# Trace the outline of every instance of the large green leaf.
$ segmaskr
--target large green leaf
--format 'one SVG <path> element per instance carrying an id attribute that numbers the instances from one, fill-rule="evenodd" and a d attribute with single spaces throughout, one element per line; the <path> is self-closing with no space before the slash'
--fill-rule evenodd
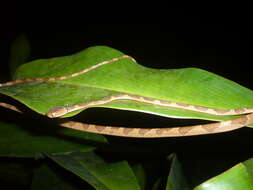
<path id="1" fill-rule="evenodd" d="M 40 82 L 26 83 L 0 88 L 0 92 L 18 100 L 40 114 L 45 114 L 52 108 L 62 106 L 68 106 L 89 101 L 93 101 L 116 94 L 126 93 L 166 100 L 220 109 L 227 109 L 247 107 L 253 107 L 253 95 L 252 91 L 222 77 L 206 71 L 194 68 L 163 70 L 147 68 L 134 62 L 130 59 L 122 59 L 117 61 L 104 65 L 82 75 L 65 80 L 49 82 Z M 47 59 L 36 60 L 23 65 L 17 69 L 15 79 L 30 78 L 44 78 L 68 75 L 90 67 L 100 62 L 124 55 L 120 51 L 104 46 L 97 46 L 89 48 L 70 56 Z M 162 106 L 156 106 L 149 104 L 126 100 L 120 100 L 99 106 L 120 109 L 131 110 L 150 113 L 168 117 L 187 118 L 196 118 L 212 120 L 223 120 L 236 117 L 237 116 L 216 116 L 179 109 L 170 108 Z M 78 111 L 68 115 L 69 116 L 78 113 Z"/>
<path id="2" fill-rule="evenodd" d="M 89 150 L 94 149 L 95 146 L 87 145 L 87 141 L 101 143 L 107 142 L 103 136 L 94 134 L 77 131 L 63 128 L 55 133 L 44 132 L 46 130 L 35 131 L 34 127 L 25 129 L 20 126 L 0 122 L 0 156 L 17 157 L 32 157 L 39 153 L 49 152 L 50 153 L 60 152 L 79 151 L 85 151 Z"/>
<path id="3" fill-rule="evenodd" d="M 72 172 L 84 180 L 98 190 L 139 190 L 141 189 L 138 184 L 137 180 L 133 172 L 130 167 L 126 161 L 114 163 L 107 163 L 102 159 L 96 155 L 92 152 L 73 152 L 75 153 L 55 154 L 49 154 L 48 156 L 53 160 L 63 167 Z"/>
<path id="4" fill-rule="evenodd" d="M 217 176 L 212 178 L 193 189 L 196 190 L 253 190 L 253 159 L 250 159 L 242 163 L 240 163 L 223 173 Z"/>

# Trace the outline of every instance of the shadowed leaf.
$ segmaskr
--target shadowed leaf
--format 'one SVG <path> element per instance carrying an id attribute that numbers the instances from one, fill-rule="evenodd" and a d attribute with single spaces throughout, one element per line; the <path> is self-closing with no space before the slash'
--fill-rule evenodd
<path id="1" fill-rule="evenodd" d="M 105 143 L 106 141 L 103 136 L 89 133 L 81 132 L 64 128 L 58 132 L 58 135 L 53 133 L 52 134 L 48 133 L 45 134 L 42 129 L 39 133 L 34 133 L 33 130 L 25 129 L 20 126 L 17 126 L 13 124 L 9 124 L 0 122 L 0 156 L 17 157 L 33 157 L 40 153 L 48 152 L 49 153 L 61 152 L 78 151 L 86 151 L 94 149 L 96 147 L 89 145 L 84 144 L 87 141 L 93 141 L 99 143 Z"/>
<path id="2" fill-rule="evenodd" d="M 31 190 L 63 190 L 61 189 L 67 190 L 71 190 L 86 189 L 86 184 L 81 181 L 74 180 L 70 175 L 65 175 L 68 173 L 66 172 L 58 171 L 55 167 L 53 168 L 48 165 L 44 164 L 35 170 L 31 186 Z"/>
<path id="3" fill-rule="evenodd" d="M 143 166 L 140 164 L 135 164 L 131 166 L 132 169 L 135 174 L 136 177 L 142 190 L 146 189 L 145 188 L 146 182 L 146 176 Z"/>
<path id="4" fill-rule="evenodd" d="M 53 160 L 66 169 L 75 174 L 84 180 L 96 189 L 99 190 L 140 190 L 137 180 L 133 172 L 129 166 L 127 162 L 107 163 L 99 157 L 92 152 L 74 152 L 76 153 L 56 154 L 52 155 L 52 154 L 47 155 Z"/>
<path id="5" fill-rule="evenodd" d="M 11 75 L 13 79 L 13 77 L 15 72 L 18 67 L 26 62 L 30 55 L 30 46 L 28 40 L 25 35 L 21 35 L 16 38 L 16 39 L 12 44 L 10 52 L 10 63 L 9 63 Z"/>
<path id="6" fill-rule="evenodd" d="M 169 174 L 167 181 L 166 190 L 189 190 L 189 188 L 186 182 L 186 180 L 183 174 L 182 170 L 181 165 L 178 160 L 176 155 L 175 154 L 171 154 L 169 157 L 171 161 L 171 166 Z"/>

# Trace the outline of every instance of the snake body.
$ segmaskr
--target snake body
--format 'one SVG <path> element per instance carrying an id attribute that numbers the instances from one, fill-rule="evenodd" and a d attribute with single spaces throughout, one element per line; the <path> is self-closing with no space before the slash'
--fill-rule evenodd
<path id="1" fill-rule="evenodd" d="M 251 113 L 253 112 L 253 108 L 243 108 L 226 110 L 222 110 L 205 107 L 175 102 L 162 100 L 151 98 L 140 96 L 128 94 L 118 94 L 120 95 L 115 95 L 96 101 L 87 102 L 66 107 L 56 107 L 50 110 L 47 114 L 47 116 L 53 118 L 62 116 L 70 112 L 82 109 L 93 106 L 106 104 L 116 100 L 131 100 L 139 102 L 149 103 L 150 104 L 168 107 L 185 109 L 214 115 L 238 115 Z"/>
<path id="2" fill-rule="evenodd" d="M 142 138 L 152 138 L 173 137 L 192 136 L 197 135 L 201 135 L 219 133 L 235 130 L 247 125 L 253 123 L 253 113 L 251 113 L 238 118 L 226 121 L 219 122 L 208 124 L 189 126 L 180 127 L 160 128 L 131 128 L 121 127 L 103 126 L 83 123 L 74 121 L 70 121 L 66 122 L 60 124 L 61 126 L 77 130 L 83 131 L 100 134 L 125 137 Z"/>
<path id="3" fill-rule="evenodd" d="M 22 83 L 37 82 L 48 82 L 60 80 L 63 80 L 75 77 L 81 75 L 97 68 L 103 65 L 113 62 L 117 61 L 124 58 L 129 58 L 133 60 L 135 63 L 135 61 L 132 57 L 127 55 L 123 55 L 123 56 L 118 57 L 108 60 L 101 62 L 88 68 L 84 69 L 80 71 L 69 75 L 57 77 L 45 78 L 32 78 L 20 79 L 3 83 L 1 84 L 0 82 L 0 87 L 9 86 L 18 84 Z"/>
<path id="4" fill-rule="evenodd" d="M 60 124 L 61 126 L 83 131 L 94 133 L 118 136 L 145 138 L 164 137 L 189 136 L 206 134 L 219 133 L 236 129 L 240 128 L 249 124 L 253 123 L 253 108 L 241 108 L 237 109 L 221 110 L 205 107 L 170 101 L 160 100 L 152 98 L 146 97 L 130 94 L 118 94 L 95 101 L 87 102 L 67 107 L 60 107 L 52 108 L 47 114 L 48 117 L 59 117 L 73 111 L 78 110 L 92 106 L 101 105 L 117 100 L 130 100 L 147 103 L 155 105 L 177 108 L 185 109 L 200 112 L 216 115 L 237 115 L 246 114 L 238 118 L 226 121 L 218 122 L 209 124 L 189 126 L 168 128 L 128 128 L 122 127 L 102 126 L 82 123 L 78 122 L 70 121 Z M 34 78 L 20 79 L 0 84 L 0 87 L 16 85 L 21 83 L 40 82 L 48 82 L 67 79 L 81 75 L 86 73 L 99 67 L 109 63 L 117 61 L 124 58 L 129 58 L 135 61 L 133 58 L 127 55 L 123 55 L 109 60 L 104 61 L 85 69 L 70 75 L 48 78 Z M 0 103 L 0 107 L 1 106 L 17 111 L 14 106 L 4 103 Z"/>

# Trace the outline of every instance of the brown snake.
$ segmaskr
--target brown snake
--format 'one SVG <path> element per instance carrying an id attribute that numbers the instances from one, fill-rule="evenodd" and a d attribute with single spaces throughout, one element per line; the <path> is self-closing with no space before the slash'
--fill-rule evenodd
<path id="1" fill-rule="evenodd" d="M 245 114 L 238 118 L 226 121 L 219 122 L 208 124 L 189 126 L 180 127 L 164 128 L 128 128 L 122 127 L 102 126 L 71 121 L 65 122 L 60 124 L 61 126 L 87 132 L 110 135 L 117 136 L 145 138 L 171 137 L 201 135 L 206 134 L 219 133 L 234 130 L 240 128 L 249 124 L 253 123 L 253 108 L 244 108 L 225 110 L 220 110 L 206 107 L 198 106 L 176 102 L 155 99 L 136 95 L 126 94 L 118 94 L 96 101 L 87 102 L 67 107 L 57 107 L 50 110 L 47 114 L 48 117 L 59 117 L 73 111 L 78 110 L 92 106 L 105 104 L 117 100 L 130 100 L 147 103 L 155 105 L 171 107 L 185 109 L 200 112 L 216 115 L 238 115 Z M 9 86 L 15 85 L 20 83 L 39 82 L 47 82 L 66 79 L 78 76 L 82 74 L 86 73 L 99 67 L 106 64 L 125 58 L 129 58 L 135 61 L 132 57 L 125 55 L 118 57 L 105 61 L 99 63 L 83 70 L 66 76 L 47 78 L 35 78 L 21 79 L 0 84 L 0 87 Z M 2 106 L 20 112 L 18 108 L 9 104 L 3 103 L 0 102 L 0 106 Z"/>

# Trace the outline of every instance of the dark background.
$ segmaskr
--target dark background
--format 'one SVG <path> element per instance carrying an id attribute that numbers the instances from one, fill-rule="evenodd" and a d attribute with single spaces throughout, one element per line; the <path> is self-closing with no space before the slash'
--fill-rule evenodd
<path id="1" fill-rule="evenodd" d="M 12 2 L 8 4 L 3 12 L 1 31 L 0 81 L 7 81 L 9 76 L 8 69 L 8 60 L 10 44 L 19 34 L 25 34 L 30 42 L 32 51 L 30 60 L 68 55 L 94 45 L 107 45 L 134 57 L 138 63 L 148 67 L 168 69 L 176 68 L 195 67 L 210 71 L 234 81 L 253 90 L 252 69 L 252 44 L 253 40 L 251 27 L 252 23 L 251 12 L 247 5 L 226 7 L 204 5 L 200 8 L 196 7 L 193 8 L 168 6 L 163 9 L 152 8 L 147 10 L 143 7 L 140 9 L 130 6 L 123 10 L 121 6 L 112 10 L 104 9 L 102 4 L 98 10 L 87 6 L 77 9 L 78 5 L 65 5 L 63 10 L 61 5 L 54 7 L 40 3 L 31 8 L 27 5 Z M 196 178 L 201 181 L 218 174 L 239 162 L 251 158 L 253 154 L 251 150 L 253 130 L 248 128 L 245 128 L 222 134 L 180 138 L 158 139 L 132 139 L 112 137 L 108 137 L 114 148 L 105 147 L 98 152 L 106 157 L 146 162 L 147 167 L 155 164 L 159 169 L 150 170 L 156 175 L 163 166 L 163 162 L 167 155 L 173 152 L 177 153 L 189 178 Z M 125 123 L 129 125 L 152 123 L 158 126 L 165 126 L 169 119 L 149 115 L 104 109 L 92 109 L 80 113 L 90 122 Z M 144 10 L 145 14 L 139 11 Z"/>

